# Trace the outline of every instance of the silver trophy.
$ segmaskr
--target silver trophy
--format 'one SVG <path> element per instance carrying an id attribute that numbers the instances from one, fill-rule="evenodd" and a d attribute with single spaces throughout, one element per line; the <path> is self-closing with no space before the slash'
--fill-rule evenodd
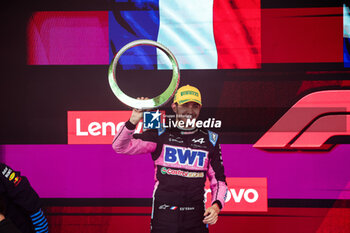
<path id="1" fill-rule="evenodd" d="M 123 103 L 133 108 L 142 110 L 159 108 L 161 106 L 167 103 L 174 95 L 178 87 L 180 80 L 180 72 L 178 64 L 175 57 L 170 50 L 163 45 L 158 42 L 150 40 L 143 39 L 133 41 L 127 44 L 118 51 L 109 67 L 108 77 L 110 86 L 113 92 L 118 99 Z M 130 48 L 140 45 L 148 45 L 153 46 L 163 51 L 167 55 L 171 62 L 173 71 L 172 78 L 170 84 L 164 92 L 158 96 L 151 99 L 143 100 L 139 100 L 131 97 L 125 94 L 120 88 L 117 83 L 116 74 L 116 69 L 118 61 L 124 52 Z"/>

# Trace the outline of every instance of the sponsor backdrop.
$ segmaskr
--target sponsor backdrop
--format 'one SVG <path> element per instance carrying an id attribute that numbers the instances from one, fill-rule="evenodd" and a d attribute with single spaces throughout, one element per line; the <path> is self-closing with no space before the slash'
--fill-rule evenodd
<path id="1" fill-rule="evenodd" d="M 2 102 L 0 159 L 29 178 L 33 186 L 42 197 L 51 232 L 149 232 L 154 170 L 150 154 L 130 156 L 113 153 L 111 143 L 118 127 L 130 117 L 130 109 L 119 102 L 110 89 L 107 78 L 108 66 L 116 52 L 125 44 L 136 39 L 150 39 L 160 41 L 175 54 L 181 69 L 181 85 L 189 84 L 198 87 L 202 94 L 203 106 L 200 118 L 204 121 L 211 117 L 222 122 L 220 129 L 212 127 L 219 135 L 229 190 L 226 205 L 217 224 L 211 227 L 211 232 L 326 232 L 350 232 L 350 156 L 349 137 L 350 133 L 349 4 L 341 1 L 307 1 L 237 0 L 185 1 L 147 0 L 143 1 L 105 0 L 48 1 L 37 0 L 21 4 L 12 3 L 4 6 L 1 43 L 2 59 L 1 98 Z M 121 58 L 117 74 L 121 89 L 133 97 L 159 95 L 169 84 L 171 73 L 169 62 L 162 52 L 152 47 L 140 46 L 129 50 Z M 172 114 L 169 103 L 163 113 Z M 210 201 L 210 192 L 207 185 L 206 196 Z M 143 131 L 140 123 L 136 131 Z"/>

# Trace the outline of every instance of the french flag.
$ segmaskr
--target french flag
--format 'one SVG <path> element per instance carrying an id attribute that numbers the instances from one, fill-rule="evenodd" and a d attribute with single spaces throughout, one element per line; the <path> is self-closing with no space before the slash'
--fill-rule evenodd
<path id="1" fill-rule="evenodd" d="M 34 15 L 29 25 L 28 63 L 34 65 L 56 64 L 61 65 L 80 65 L 109 64 L 119 49 L 129 42 L 139 39 L 148 39 L 160 42 L 171 50 L 177 59 L 180 69 L 252 69 L 261 67 L 261 38 L 260 1 L 254 0 L 175 0 L 136 0 L 132 1 L 116 0 L 110 11 L 102 12 L 39 12 Z M 128 50 L 120 59 L 121 69 L 172 69 L 168 58 L 162 51 L 150 46 L 139 46 Z M 49 43 L 45 38 L 50 37 Z M 43 24 L 47 29 L 42 28 Z"/>
<path id="2" fill-rule="evenodd" d="M 238 0 L 234 1 L 220 0 L 179 0 L 175 1 L 163 0 L 136 1 L 132 6 L 133 10 L 113 11 L 109 13 L 110 30 L 109 34 L 111 42 L 109 54 L 111 59 L 122 46 L 131 41 L 142 38 L 158 41 L 170 49 L 177 59 L 181 69 L 222 69 L 245 68 L 259 68 L 261 63 L 260 22 L 260 2 L 251 0 Z M 171 69 L 170 61 L 163 52 L 153 48 L 139 47 L 124 57 L 121 61 L 125 68 L 137 68 L 144 64 L 144 68 Z M 143 56 L 135 65 L 135 56 L 141 56 L 145 54 L 149 56 Z"/>

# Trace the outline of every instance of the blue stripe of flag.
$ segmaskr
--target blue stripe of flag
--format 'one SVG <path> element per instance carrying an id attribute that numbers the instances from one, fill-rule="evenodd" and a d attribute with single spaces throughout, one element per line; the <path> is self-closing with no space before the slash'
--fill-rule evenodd
<path id="1" fill-rule="evenodd" d="M 343 53 L 344 63 L 344 67 L 350 67 L 350 38 L 343 38 Z"/>
<path id="2" fill-rule="evenodd" d="M 343 55 L 344 67 L 350 67 L 350 6 L 346 4 L 343 4 Z"/>
<path id="3" fill-rule="evenodd" d="M 117 51 L 129 42 L 140 39 L 148 39 L 157 41 L 159 26 L 159 4 L 158 0 L 116 0 L 113 4 L 113 10 L 109 12 L 109 60 L 112 61 Z M 118 64 L 122 65 L 120 69 L 128 70 L 126 69 L 157 69 L 157 57 L 156 48 L 149 46 L 137 46 L 126 51 L 121 57 Z"/>

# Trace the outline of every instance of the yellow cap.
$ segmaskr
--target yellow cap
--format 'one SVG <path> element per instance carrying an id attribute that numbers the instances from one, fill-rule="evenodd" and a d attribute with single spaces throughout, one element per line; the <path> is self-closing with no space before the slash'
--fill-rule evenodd
<path id="1" fill-rule="evenodd" d="M 201 95 L 199 90 L 195 87 L 188 85 L 184 86 L 182 86 L 182 87 L 178 89 L 174 97 L 174 103 L 179 103 L 177 104 L 181 105 L 188 102 L 195 102 L 201 105 L 202 105 L 201 99 Z"/>

